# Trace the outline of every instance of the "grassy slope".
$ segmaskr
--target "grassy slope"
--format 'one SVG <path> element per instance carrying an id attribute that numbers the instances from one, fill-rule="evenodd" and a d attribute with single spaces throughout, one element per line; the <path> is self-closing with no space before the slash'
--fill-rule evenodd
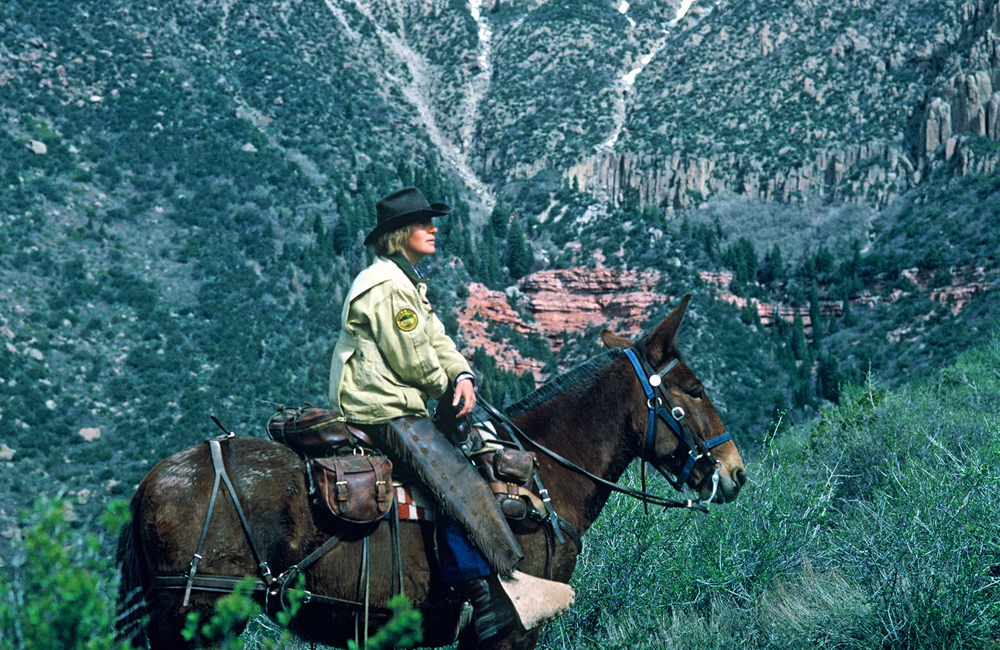
<path id="1" fill-rule="evenodd" d="M 851 388 L 842 405 L 825 410 L 820 421 L 795 427 L 746 460 L 750 482 L 737 503 L 715 509 L 707 518 L 685 512 L 647 518 L 637 503 L 615 496 L 586 541 L 587 548 L 574 582 L 578 592 L 577 607 L 546 631 L 542 647 L 615 648 L 843 648 L 988 648 L 1000 629 L 1000 607 L 996 606 L 1000 542 L 995 523 L 995 505 L 1000 495 L 1000 373 L 1000 341 L 995 334 L 990 342 L 965 354 L 927 381 L 891 392 L 869 385 Z"/>

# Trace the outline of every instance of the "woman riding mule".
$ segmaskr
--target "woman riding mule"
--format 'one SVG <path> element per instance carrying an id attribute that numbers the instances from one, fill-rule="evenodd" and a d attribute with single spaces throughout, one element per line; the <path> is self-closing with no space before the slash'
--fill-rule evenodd
<path id="1" fill-rule="evenodd" d="M 507 411 L 514 425 L 532 438 L 522 444 L 538 454 L 539 472 L 554 510 L 579 536 L 565 535 L 565 543 L 558 543 L 547 520 L 524 519 L 513 526 L 523 557 L 517 568 L 528 574 L 568 583 L 582 548 L 577 543 L 598 517 L 618 479 L 636 457 L 684 481 L 703 501 L 733 502 L 747 478 L 734 441 L 717 442 L 726 433 L 700 381 L 678 352 L 675 339 L 688 304 L 688 296 L 647 336 L 635 342 L 604 332 L 601 339 L 612 348 L 543 386 Z M 157 650 L 208 646 L 213 639 L 184 640 L 181 633 L 191 612 L 208 620 L 218 599 L 245 576 L 259 576 L 253 594 L 268 607 L 280 606 L 259 567 L 266 562 L 271 575 L 284 576 L 328 545 L 333 535 L 309 500 L 305 464 L 287 446 L 265 439 L 236 437 L 217 442 L 219 462 L 232 480 L 236 500 L 222 492 L 215 505 L 215 515 L 201 545 L 199 540 L 216 479 L 210 443 L 190 447 L 157 464 L 139 485 L 131 503 L 132 521 L 119 538 L 118 559 L 122 575 L 119 589 L 120 635 Z M 385 521 L 343 539 L 303 571 L 310 598 L 292 621 L 291 630 L 305 639 L 342 648 L 356 633 L 359 591 L 366 588 L 372 608 L 372 631 L 392 616 L 383 606 L 394 595 L 392 563 L 370 563 L 370 586 L 361 572 L 366 536 L 373 556 L 389 552 L 391 537 Z M 399 538 L 404 594 L 423 615 L 424 646 L 445 646 L 454 641 L 462 605 L 446 598 L 438 585 L 432 538 L 425 522 L 400 521 Z M 458 648 L 534 649 L 540 629 L 516 626 L 481 645 L 472 626 L 462 628 Z M 185 599 L 185 590 L 193 555 L 200 548 L 199 582 Z M 680 433 L 671 425 L 670 414 L 682 415 Z M 242 502 L 245 528 L 233 502 Z M 663 497 L 647 495 L 649 501 L 663 503 Z M 246 531 L 252 529 L 256 542 L 251 544 Z M 647 397 L 646 386 L 653 386 L 653 397 Z"/>
<path id="2" fill-rule="evenodd" d="M 405 464 L 436 497 L 448 515 L 437 522 L 442 580 L 452 585 L 474 608 L 474 626 L 481 643 L 514 625 L 514 614 L 492 574 L 509 579 L 523 555 L 498 506 L 492 492 L 465 457 L 436 428 L 425 407 L 428 397 L 439 399 L 452 392 L 451 403 L 460 419 L 471 413 L 476 400 L 473 374 L 426 298 L 426 280 L 416 267 L 423 258 L 434 253 L 436 228 L 431 219 L 451 212 L 447 204 L 430 204 L 418 189 L 410 186 L 383 197 L 377 204 L 377 224 L 363 242 L 373 246 L 376 260 L 355 278 L 343 308 L 341 334 L 332 359 L 329 400 L 349 423 L 366 431 L 376 444 L 396 462 Z M 557 607 L 548 617 L 560 613 Z"/>

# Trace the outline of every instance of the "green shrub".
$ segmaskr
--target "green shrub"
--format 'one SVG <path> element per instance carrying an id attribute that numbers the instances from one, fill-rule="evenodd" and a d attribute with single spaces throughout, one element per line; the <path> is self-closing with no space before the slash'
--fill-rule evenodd
<path id="1" fill-rule="evenodd" d="M 129 650 L 115 642 L 115 571 L 108 558 L 112 554 L 107 542 L 117 537 L 117 531 L 128 521 L 128 502 L 123 500 L 113 502 L 101 518 L 105 532 L 80 534 L 82 527 L 69 500 L 42 497 L 21 518 L 20 538 L 15 542 L 13 558 L 7 566 L 0 565 L 0 647 L 22 650 Z M 252 618 L 261 614 L 261 608 L 250 596 L 253 578 L 240 583 L 232 594 L 220 598 L 209 621 L 202 625 L 196 613 L 191 614 L 183 634 L 188 641 L 198 636 L 220 640 L 220 648 L 231 650 L 246 647 L 248 640 L 252 647 L 270 650 L 299 647 L 287 628 L 302 604 L 304 576 L 289 593 L 290 608 L 277 614 L 278 630 L 264 635 L 236 634 Z M 394 613 L 393 619 L 366 643 L 365 650 L 412 647 L 422 639 L 421 616 L 402 595 L 387 603 Z M 348 647 L 358 650 L 359 646 L 352 641 Z"/>
<path id="2" fill-rule="evenodd" d="M 15 543 L 12 561 L 0 574 L 0 646 L 25 650 L 100 650 L 114 647 L 114 626 L 115 620 L 113 570 L 107 558 L 106 540 L 111 539 L 127 518 L 125 502 L 114 502 L 102 519 L 107 532 L 81 534 L 81 526 L 75 522 L 70 502 L 60 499 L 39 498 L 32 510 L 21 517 L 21 540 Z"/>

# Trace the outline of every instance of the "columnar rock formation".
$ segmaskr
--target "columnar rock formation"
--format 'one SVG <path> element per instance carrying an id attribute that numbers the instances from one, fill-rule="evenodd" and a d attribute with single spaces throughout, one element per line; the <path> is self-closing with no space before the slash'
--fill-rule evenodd
<path id="1" fill-rule="evenodd" d="M 879 141 L 817 151 L 810 162 L 797 167 L 768 171 L 762 159 L 728 154 L 712 157 L 688 157 L 678 151 L 664 158 L 655 155 L 605 150 L 570 169 L 568 175 L 580 187 L 617 204 L 627 199 L 637 199 L 642 206 L 655 205 L 669 210 L 686 208 L 713 195 L 728 194 L 769 201 L 787 201 L 815 194 L 830 199 L 861 200 L 883 206 L 921 181 L 922 176 L 919 167 L 901 145 Z"/>
<path id="2" fill-rule="evenodd" d="M 802 141 L 778 151 L 763 151 L 753 147 L 734 153 L 727 138 L 716 142 L 711 150 L 689 146 L 652 148 L 641 143 L 631 149 L 627 140 L 615 151 L 605 146 L 565 171 L 566 178 L 596 196 L 616 203 L 637 199 L 642 206 L 656 205 L 669 210 L 690 207 L 713 195 L 727 194 L 765 200 L 789 201 L 803 195 L 864 202 L 881 207 L 922 181 L 936 166 L 955 161 L 955 174 L 993 173 L 1000 157 L 995 148 L 978 146 L 976 140 L 1000 141 L 1000 4 L 990 0 L 978 0 L 959 7 L 961 33 L 941 34 L 916 49 L 887 51 L 885 60 L 874 57 L 876 76 L 908 65 L 927 74 L 919 81 L 927 87 L 922 99 L 914 100 L 907 125 L 887 120 L 882 139 L 850 142 L 848 132 L 832 137 L 818 125 L 805 133 Z M 871 42 L 848 27 L 829 54 L 836 68 L 838 60 L 873 53 Z M 806 75 L 800 92 L 814 98 L 817 110 L 824 105 L 824 93 L 845 92 L 831 76 L 820 90 L 812 78 Z M 788 71 L 788 77 L 774 89 L 776 96 L 792 91 L 793 81 L 808 73 L 809 67 Z M 691 92 L 690 83 L 664 89 L 665 95 L 683 97 Z M 886 119 L 885 115 L 859 113 L 852 118 L 860 124 Z M 729 120 L 725 114 L 708 112 L 705 120 Z M 661 133 L 673 133 L 671 124 L 660 125 Z M 766 23 L 760 37 L 769 43 Z M 893 102 L 900 89 L 895 89 L 886 101 Z M 788 162 L 779 162 L 784 153 L 791 153 Z M 939 69 L 949 71 L 938 77 L 932 72 Z"/>

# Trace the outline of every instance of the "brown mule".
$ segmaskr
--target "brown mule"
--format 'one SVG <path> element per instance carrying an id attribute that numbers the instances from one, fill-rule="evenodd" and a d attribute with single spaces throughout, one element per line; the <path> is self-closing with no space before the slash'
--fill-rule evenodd
<path id="1" fill-rule="evenodd" d="M 593 475 L 616 482 L 633 459 L 643 454 L 655 467 L 679 477 L 692 453 L 665 419 L 648 428 L 651 411 L 642 379 L 622 349 L 632 347 L 633 342 L 604 331 L 601 338 L 611 349 L 550 382 L 509 409 L 513 422 L 536 442 Z M 183 450 L 159 463 L 142 481 L 131 501 L 132 523 L 122 533 L 117 554 L 122 574 L 120 589 L 120 635 L 141 646 L 147 641 L 153 650 L 192 647 L 179 636 L 188 612 L 198 611 L 206 621 L 222 592 L 194 589 L 185 607 L 183 590 L 152 587 L 157 576 L 186 574 L 198 546 L 215 476 L 207 444 Z M 260 576 L 259 562 L 266 562 L 275 576 L 302 559 L 330 537 L 331 526 L 309 507 L 304 463 L 284 445 L 261 439 L 231 438 L 221 443 L 222 462 L 239 495 L 260 559 L 256 557 L 231 497 L 220 491 L 197 573 L 209 576 Z M 305 570 L 306 589 L 327 598 L 358 601 L 364 536 L 370 533 L 370 629 L 372 633 L 388 619 L 383 606 L 392 593 L 391 539 L 385 522 L 343 531 L 343 541 Z M 671 409 L 683 408 L 684 431 L 697 447 L 724 434 L 725 430 L 701 384 L 676 349 L 677 333 L 690 299 L 688 294 L 671 314 L 633 348 L 655 373 L 664 371 L 660 395 Z M 437 580 L 430 526 L 421 522 L 400 522 L 400 550 L 403 560 L 402 591 L 423 614 L 426 647 L 452 643 L 461 610 Z M 591 527 L 612 489 L 527 443 L 538 454 L 539 471 L 556 512 L 582 535 Z M 567 534 L 563 543 L 554 542 L 547 524 L 524 519 L 512 525 L 525 556 L 518 568 L 527 574 L 569 582 L 580 550 Z M 735 499 L 746 479 L 741 456 L 732 440 L 725 440 L 695 461 L 684 482 L 705 498 L 722 504 Z M 359 610 L 314 601 L 302 606 L 291 630 L 306 639 L 342 648 L 356 633 Z M 490 648 L 534 649 L 539 630 L 518 627 L 488 644 Z M 476 647 L 475 635 L 467 627 L 459 637 L 461 649 Z"/>

